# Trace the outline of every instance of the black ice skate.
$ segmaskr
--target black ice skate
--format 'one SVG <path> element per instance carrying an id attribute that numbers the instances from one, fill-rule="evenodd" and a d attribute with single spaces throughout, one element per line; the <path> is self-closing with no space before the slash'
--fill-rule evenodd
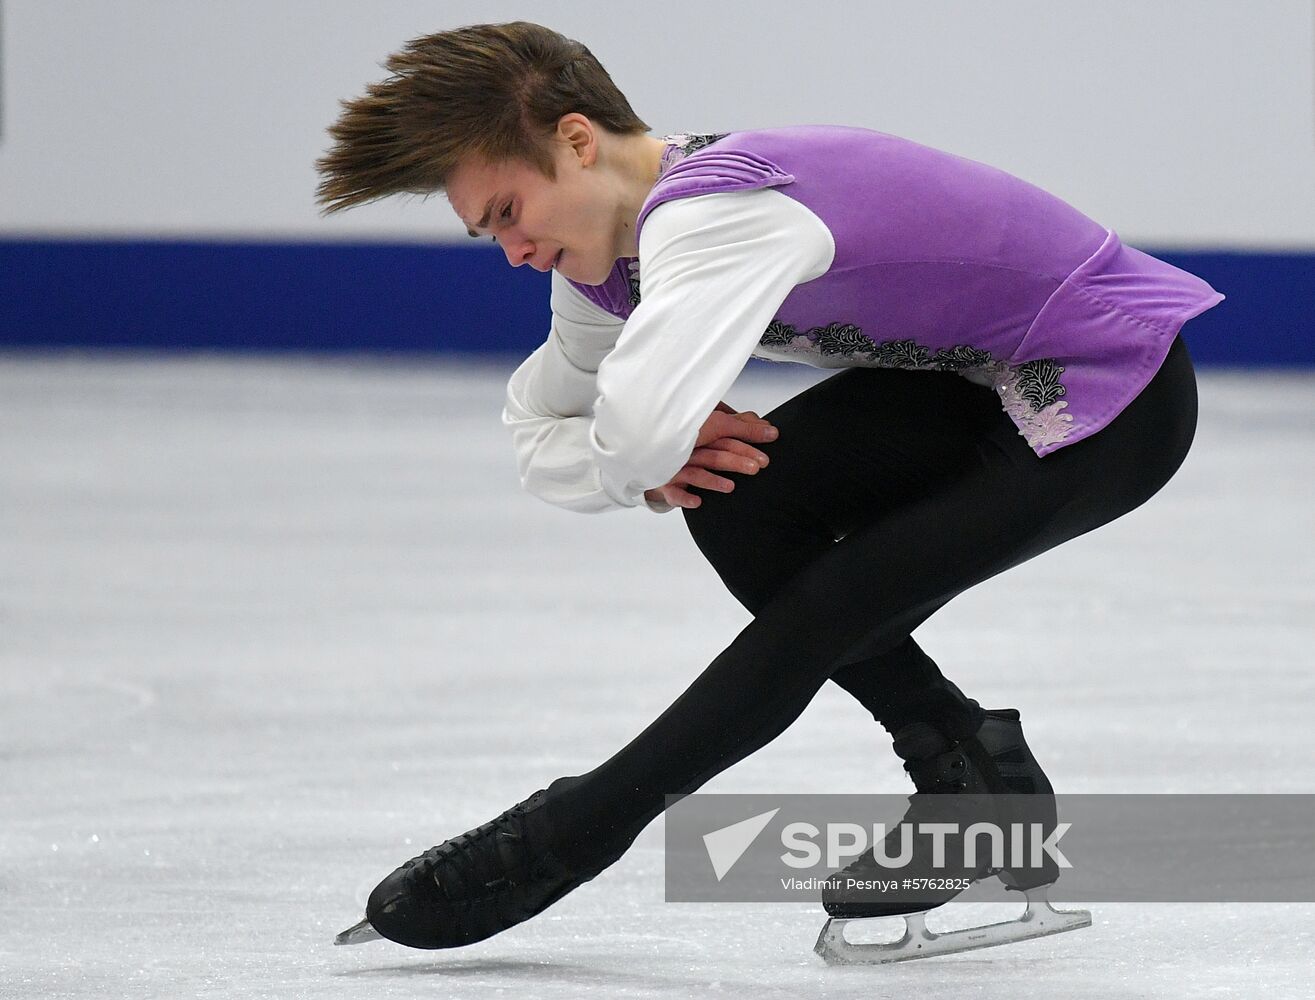
<path id="1" fill-rule="evenodd" d="M 432 848 L 401 866 L 379 884 L 370 895 L 364 920 L 338 935 L 334 944 L 356 944 L 382 937 L 413 948 L 432 949 L 457 947 L 475 943 L 534 916 L 575 888 L 596 876 L 603 868 L 586 871 L 571 869 L 549 850 L 544 789 L 493 820 Z"/>
<path id="2" fill-rule="evenodd" d="M 1058 878 L 1058 867 L 1047 853 L 1033 849 L 1055 830 L 1057 822 L 1053 789 L 1024 740 L 1016 710 L 991 710 L 975 734 L 954 742 L 928 724 L 913 724 L 896 733 L 895 748 L 917 789 L 903 819 L 878 847 L 883 859 L 901 861 L 896 867 L 880 862 L 871 850 L 829 880 L 822 894 L 828 917 L 814 950 L 831 964 L 892 962 L 993 946 L 1088 926 L 1092 920 L 1086 911 L 1057 911 L 1046 900 L 1046 888 Z M 925 912 L 953 898 L 974 882 L 993 876 L 1027 896 L 1027 910 L 1017 920 L 940 934 L 925 929 Z M 843 936 L 848 920 L 902 915 L 906 921 L 903 938 L 890 944 L 854 944 Z M 964 832 L 978 823 L 988 824 L 1002 833 L 998 855 L 984 839 L 943 836 L 940 864 L 933 864 L 932 837 L 914 832 L 933 824 L 949 824 Z M 873 889 L 892 880 L 912 879 L 912 889 Z M 1008 843 L 1011 830 L 1027 834 L 1025 842 Z M 900 856 L 906 846 L 912 851 L 906 862 Z"/>

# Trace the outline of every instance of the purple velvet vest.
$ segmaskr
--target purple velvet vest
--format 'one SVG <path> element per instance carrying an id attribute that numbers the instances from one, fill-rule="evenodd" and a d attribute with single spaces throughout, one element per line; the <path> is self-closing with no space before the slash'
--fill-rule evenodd
<path id="1" fill-rule="evenodd" d="M 1039 457 L 1100 431 L 1131 402 L 1157 372 L 1182 324 L 1224 299 L 1203 280 L 1121 243 L 1116 235 L 1052 195 L 1002 171 L 883 133 L 849 127 L 807 126 L 673 138 L 663 157 L 661 173 L 638 217 L 640 231 L 649 212 L 672 198 L 773 187 L 812 210 L 832 232 L 837 252 L 827 273 L 792 290 L 763 335 L 754 356 L 824 367 L 878 366 L 955 372 L 997 391 L 1005 410 Z M 639 304 L 639 260 L 619 260 L 607 282 L 599 286 L 576 285 L 594 304 L 623 319 Z"/>

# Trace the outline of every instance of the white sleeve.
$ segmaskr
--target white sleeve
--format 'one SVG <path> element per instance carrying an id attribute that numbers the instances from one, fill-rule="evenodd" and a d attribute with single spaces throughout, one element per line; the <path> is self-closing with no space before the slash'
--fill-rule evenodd
<path id="1" fill-rule="evenodd" d="M 792 289 L 827 272 L 835 255 L 834 240 L 827 226 L 806 206 L 774 189 L 679 197 L 652 210 L 642 230 L 639 245 L 641 300 L 598 369 L 589 439 L 601 489 L 616 505 L 634 506 L 643 501 L 643 491 L 667 483 L 689 458 L 701 426 L 747 363 L 762 334 Z"/>
<path id="2" fill-rule="evenodd" d="M 547 340 L 520 365 L 509 380 L 502 420 L 511 431 L 523 488 L 546 501 L 577 512 L 598 512 L 618 507 L 602 490 L 589 439 L 593 407 L 597 394 L 595 375 L 602 358 L 612 349 L 623 328 L 623 321 L 601 310 L 555 271 L 551 277 L 552 326 Z"/>

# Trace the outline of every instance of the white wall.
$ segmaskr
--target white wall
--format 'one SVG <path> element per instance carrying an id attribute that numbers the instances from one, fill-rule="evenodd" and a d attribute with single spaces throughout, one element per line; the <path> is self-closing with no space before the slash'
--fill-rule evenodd
<path id="1" fill-rule="evenodd" d="M 1055 192 L 1131 241 L 1156 246 L 1315 247 L 1315 20 L 1309 0 L 1117 0 L 1080 4 L 1064 0 L 983 0 L 721 4 L 674 0 L 646 5 L 580 0 L 558 4 L 392 0 L 0 0 L 3 17 L 3 137 L 0 141 L 0 233 L 230 235 L 235 237 L 467 239 L 443 199 L 398 200 L 323 221 L 313 208 L 314 170 L 338 102 L 383 75 L 378 63 L 414 35 L 465 24 L 523 18 L 540 21 L 589 44 L 657 134 L 818 122 L 860 125 L 892 132 L 1002 167 Z"/>

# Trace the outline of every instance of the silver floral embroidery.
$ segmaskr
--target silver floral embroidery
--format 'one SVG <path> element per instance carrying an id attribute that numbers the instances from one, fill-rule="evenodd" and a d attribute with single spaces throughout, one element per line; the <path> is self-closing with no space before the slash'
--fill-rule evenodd
<path id="1" fill-rule="evenodd" d="M 640 289 L 640 264 L 637 258 L 630 259 L 627 266 L 628 270 L 627 278 L 629 289 L 629 301 L 632 309 L 638 305 L 641 300 Z"/>
<path id="2" fill-rule="evenodd" d="M 680 148 L 686 156 L 696 152 L 724 138 L 728 133 L 680 133 L 665 137 L 665 141 Z"/>
<path id="3" fill-rule="evenodd" d="M 1073 417 L 1064 411 L 1069 404 L 1060 398 L 1067 392 L 1060 378 L 1065 369 L 1053 359 L 1040 359 L 1014 365 L 993 358 L 989 352 L 967 344 L 933 350 L 910 339 L 875 342 L 854 324 L 834 323 L 804 331 L 774 319 L 760 339 L 760 359 L 777 362 L 819 355 L 828 360 L 843 359 L 865 366 L 944 371 L 986 380 L 1001 399 L 1002 407 L 1033 449 L 1065 440 L 1071 432 Z"/>
<path id="4" fill-rule="evenodd" d="M 992 358 L 989 352 L 965 344 L 948 349 L 940 349 L 933 358 L 933 363 L 940 369 L 950 371 L 962 371 L 982 368 L 992 363 Z"/>
<path id="5" fill-rule="evenodd" d="M 765 347 L 786 347 L 799 333 L 793 326 L 774 320 L 769 323 L 766 331 L 760 340 L 760 344 Z"/>
<path id="6" fill-rule="evenodd" d="M 658 177 L 660 178 L 673 166 L 688 156 L 724 138 L 728 133 L 691 134 L 681 133 L 662 137 L 666 146 L 660 159 Z"/>
<path id="7" fill-rule="evenodd" d="M 824 327 L 809 331 L 806 336 L 815 343 L 822 354 L 850 357 L 860 352 L 870 357 L 878 350 L 877 345 L 855 325 L 834 323 Z"/>
<path id="8" fill-rule="evenodd" d="M 999 361 L 992 366 L 993 387 L 1000 397 L 1003 408 L 1019 428 L 1020 433 L 1033 449 L 1065 440 L 1072 431 L 1073 416 L 1062 411 L 1068 407 L 1068 402 L 1055 398 L 1065 392 L 1064 387 L 1057 382 L 1058 376 L 1064 369 L 1049 358 L 1013 367 Z M 1055 384 L 1048 389 L 1045 384 L 1053 376 Z"/>
<path id="9" fill-rule="evenodd" d="M 1038 412 L 1065 394 L 1066 389 L 1059 381 L 1059 375 L 1065 370 L 1051 359 L 1042 359 L 1026 362 L 1018 367 L 1019 377 L 1019 391 L 1033 409 Z"/>
<path id="10" fill-rule="evenodd" d="M 938 367 L 931 361 L 931 353 L 928 348 L 908 339 L 883 342 L 875 353 L 873 359 L 880 366 L 912 369 L 931 368 Z"/>

